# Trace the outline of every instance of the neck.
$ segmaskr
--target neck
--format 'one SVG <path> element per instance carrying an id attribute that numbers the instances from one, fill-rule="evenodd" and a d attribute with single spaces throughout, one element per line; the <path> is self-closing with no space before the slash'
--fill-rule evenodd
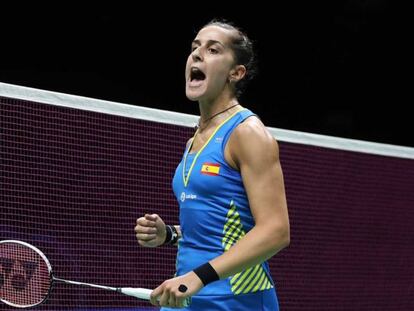
<path id="1" fill-rule="evenodd" d="M 233 97 L 229 98 L 219 98 L 212 102 L 204 102 L 200 101 L 199 103 L 200 117 L 200 123 L 201 125 L 204 120 L 207 120 L 216 114 L 234 105 L 238 104 L 237 98 Z"/>
<path id="2" fill-rule="evenodd" d="M 206 119 L 201 120 L 201 116 L 196 127 L 197 131 L 203 131 L 209 127 L 209 123 L 214 125 L 216 124 L 225 117 L 232 113 L 234 113 L 229 111 L 240 104 L 236 101 L 233 101 L 232 105 L 229 106 L 211 115 Z M 216 118 L 217 116 L 217 120 L 211 121 Z"/>

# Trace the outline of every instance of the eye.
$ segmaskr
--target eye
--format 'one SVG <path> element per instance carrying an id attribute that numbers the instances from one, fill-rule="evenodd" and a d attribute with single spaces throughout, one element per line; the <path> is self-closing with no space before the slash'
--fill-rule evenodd
<path id="1" fill-rule="evenodd" d="M 217 54 L 219 51 L 217 49 L 213 48 L 210 47 L 208 50 L 211 54 Z"/>
<path id="2" fill-rule="evenodd" d="M 193 52 L 199 47 L 197 46 L 192 46 L 191 48 L 191 52 Z"/>

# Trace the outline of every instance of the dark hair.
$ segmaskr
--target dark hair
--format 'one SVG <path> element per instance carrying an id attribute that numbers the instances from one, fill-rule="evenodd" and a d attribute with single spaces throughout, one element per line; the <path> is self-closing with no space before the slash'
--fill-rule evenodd
<path id="1" fill-rule="evenodd" d="M 210 26 L 217 26 L 229 30 L 233 30 L 236 34 L 233 38 L 231 42 L 231 47 L 234 53 L 235 57 L 236 63 L 240 65 L 244 65 L 246 68 L 246 74 L 244 78 L 237 82 L 236 86 L 236 96 L 240 96 L 243 92 L 245 88 L 247 83 L 254 78 L 257 73 L 257 62 L 253 46 L 253 43 L 241 29 L 232 23 L 227 21 L 223 19 L 213 19 L 200 29 Z"/>

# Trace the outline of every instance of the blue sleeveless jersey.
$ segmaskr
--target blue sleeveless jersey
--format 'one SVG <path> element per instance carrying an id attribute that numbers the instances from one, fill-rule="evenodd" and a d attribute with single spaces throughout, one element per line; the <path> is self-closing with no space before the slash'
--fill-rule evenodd
<path id="1" fill-rule="evenodd" d="M 179 241 L 177 257 L 177 276 L 182 275 L 194 269 L 200 265 L 222 254 L 226 251 L 254 227 L 254 219 L 251 213 L 246 192 L 244 188 L 240 172 L 232 168 L 226 161 L 224 155 L 224 149 L 233 130 L 242 122 L 253 114 L 250 110 L 244 109 L 233 114 L 220 125 L 201 149 L 195 153 L 189 153 L 191 142 L 176 170 L 173 180 L 173 190 L 179 204 L 182 237 Z M 235 296 L 263 292 L 273 288 L 273 282 L 270 276 L 268 264 L 266 262 L 257 265 L 228 278 L 211 283 L 203 288 L 196 296 Z"/>

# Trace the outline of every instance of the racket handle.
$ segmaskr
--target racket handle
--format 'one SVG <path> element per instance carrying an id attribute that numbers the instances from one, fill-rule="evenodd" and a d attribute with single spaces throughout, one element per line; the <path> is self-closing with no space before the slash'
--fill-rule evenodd
<path id="1" fill-rule="evenodd" d="M 124 288 L 119 288 L 116 290 L 123 294 L 146 300 L 150 300 L 150 296 L 152 292 L 152 290 L 143 288 L 138 288 L 122 287 Z M 188 307 L 191 303 L 191 297 L 189 297 L 185 299 L 184 303 L 184 307 Z"/>
<path id="2" fill-rule="evenodd" d="M 119 292 L 124 294 L 127 295 L 132 296 L 137 298 L 146 300 L 150 300 L 150 295 L 152 292 L 152 290 L 143 288 L 138 288 L 122 287 L 124 288 L 119 288 Z"/>

